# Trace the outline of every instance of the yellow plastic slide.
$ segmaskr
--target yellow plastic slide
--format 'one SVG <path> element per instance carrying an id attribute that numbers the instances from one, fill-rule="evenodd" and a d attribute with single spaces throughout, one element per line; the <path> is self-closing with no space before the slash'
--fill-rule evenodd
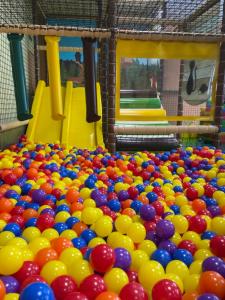
<path id="1" fill-rule="evenodd" d="M 28 125 L 27 134 L 28 139 L 36 143 L 42 142 L 43 143 L 52 143 L 59 142 L 67 146 L 75 146 L 78 148 L 94 149 L 98 146 L 104 146 L 102 132 L 102 120 L 95 123 L 86 123 L 86 111 L 85 88 L 81 87 L 77 88 L 73 88 L 73 82 L 67 82 L 66 88 L 61 87 L 64 111 L 64 119 L 60 120 L 56 120 L 52 115 L 51 94 L 50 88 L 46 86 L 45 81 L 39 81 L 35 94 L 32 109 L 33 119 L 31 119 Z M 100 85 L 97 83 L 97 92 L 98 114 L 102 116 Z"/>

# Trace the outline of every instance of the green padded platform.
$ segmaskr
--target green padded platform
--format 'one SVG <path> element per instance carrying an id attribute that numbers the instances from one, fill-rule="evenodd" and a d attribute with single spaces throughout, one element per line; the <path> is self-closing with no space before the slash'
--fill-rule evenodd
<path id="1" fill-rule="evenodd" d="M 123 109 L 145 109 L 143 108 L 150 109 L 159 109 L 161 108 L 161 104 L 160 99 L 156 98 L 121 98 L 120 101 L 120 108 Z"/>

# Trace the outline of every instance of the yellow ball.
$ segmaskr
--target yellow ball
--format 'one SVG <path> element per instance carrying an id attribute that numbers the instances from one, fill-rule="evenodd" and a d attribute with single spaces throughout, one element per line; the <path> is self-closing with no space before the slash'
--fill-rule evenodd
<path id="1" fill-rule="evenodd" d="M 155 243 L 149 240 L 145 240 L 143 241 L 138 245 L 138 249 L 143 251 L 150 257 L 153 252 L 157 249 L 156 245 L 154 244 Z"/>
<path id="2" fill-rule="evenodd" d="M 0 246 L 5 246 L 9 241 L 14 239 L 15 237 L 15 235 L 10 231 L 4 231 L 0 233 Z"/>
<path id="3" fill-rule="evenodd" d="M 28 227 L 23 231 L 22 236 L 25 240 L 29 242 L 38 237 L 40 237 L 41 233 L 39 229 L 36 227 Z"/>
<path id="4" fill-rule="evenodd" d="M 32 251 L 27 247 L 28 248 L 25 248 L 21 249 L 24 262 L 25 261 L 33 261 L 34 259 L 34 255 Z"/>
<path id="5" fill-rule="evenodd" d="M 85 209 L 87 207 L 91 207 L 95 208 L 96 206 L 96 204 L 94 200 L 89 198 L 87 199 L 85 199 L 83 203 Z"/>
<path id="6" fill-rule="evenodd" d="M 198 197 L 202 197 L 203 196 L 205 191 L 204 192 L 204 188 L 201 184 L 197 183 L 193 183 L 192 186 L 193 187 L 197 190 L 198 194 Z"/>
<path id="7" fill-rule="evenodd" d="M 96 237 L 91 240 L 90 241 L 88 244 L 88 247 L 93 248 L 97 246 L 98 245 L 102 244 L 106 244 L 105 240 L 104 239 L 99 237 Z"/>
<path id="8" fill-rule="evenodd" d="M 169 239 L 174 243 L 176 244 L 174 245 L 178 245 L 181 241 L 182 239 L 179 233 L 177 232 L 173 233 L 175 234 Z"/>
<path id="9" fill-rule="evenodd" d="M 164 279 L 168 279 L 176 283 L 177 285 L 180 289 L 183 294 L 184 288 L 184 286 L 182 281 L 180 277 L 177 275 L 173 273 L 167 273 L 169 274 L 164 274 L 166 275 L 162 278 Z"/>
<path id="10" fill-rule="evenodd" d="M 15 237 L 15 238 L 11 240 L 6 244 L 8 245 L 15 246 L 19 248 L 23 248 L 27 247 L 27 243 L 24 239 L 19 237 Z"/>
<path id="11" fill-rule="evenodd" d="M 173 216 L 173 217 L 171 221 L 173 224 L 175 228 L 175 231 L 179 233 L 180 234 L 181 234 L 185 233 L 188 229 L 189 225 L 187 220 L 184 216 L 180 215 L 177 215 Z"/>
<path id="12" fill-rule="evenodd" d="M 79 285 L 85 278 L 92 274 L 93 274 L 93 270 L 91 266 L 88 261 L 81 259 L 77 259 L 71 266 L 69 269 L 69 275 L 70 275 L 74 278 L 75 282 Z"/>
<path id="13" fill-rule="evenodd" d="M 0 220 L 0 230 L 1 232 L 7 223 L 3 220 Z"/>
<path id="14" fill-rule="evenodd" d="M 119 238 L 119 235 L 115 240 L 112 246 L 114 248 L 124 248 L 131 253 L 134 249 L 134 244 L 132 240 L 129 236 L 122 235 L 121 234 Z"/>
<path id="15" fill-rule="evenodd" d="M 225 178 L 220 178 L 217 180 L 217 184 L 220 186 L 224 186 L 225 184 Z"/>
<path id="16" fill-rule="evenodd" d="M 51 284 L 54 279 L 62 275 L 67 275 L 67 268 L 65 264 L 61 261 L 57 260 L 54 260 L 47 262 L 43 267 L 40 274 L 47 282 L 49 284 Z"/>
<path id="17" fill-rule="evenodd" d="M 8 295 L 7 293 L 3 299 L 4 300 L 19 300 L 20 295 L 17 293 L 8 293 Z"/>
<path id="18" fill-rule="evenodd" d="M 39 215 L 44 209 L 50 208 L 50 209 L 52 208 L 48 205 L 43 205 L 39 207 L 38 211 Z"/>
<path id="19" fill-rule="evenodd" d="M 59 237 L 59 233 L 57 232 L 58 231 L 52 228 L 47 228 L 49 229 L 45 229 L 42 233 L 41 236 L 49 240 L 50 241 L 54 239 Z"/>
<path id="20" fill-rule="evenodd" d="M 93 207 L 87 207 L 85 208 L 84 208 L 81 214 L 81 219 L 85 224 L 90 225 L 94 224 L 98 219 L 99 217 L 97 209 Z"/>
<path id="21" fill-rule="evenodd" d="M 168 274 L 170 273 L 178 275 L 181 279 L 182 280 L 183 280 L 185 276 L 189 275 L 189 271 L 187 266 L 186 265 L 186 264 L 181 261 L 177 260 L 172 260 L 174 261 L 169 262 L 166 268 L 166 273 Z"/>
<path id="22" fill-rule="evenodd" d="M 197 232 L 192 231 L 188 231 L 184 233 L 182 237 L 182 240 L 189 240 L 193 242 L 194 244 L 198 244 L 200 242 L 200 238 L 199 234 L 195 233 Z"/>
<path id="23" fill-rule="evenodd" d="M 114 246 L 117 242 L 118 241 L 124 236 L 120 233 L 121 232 L 115 231 L 113 232 L 108 236 L 107 240 L 107 244 L 112 247 L 114 247 Z"/>
<path id="24" fill-rule="evenodd" d="M 22 252 L 18 247 L 12 246 L 8 245 L 10 246 L 5 246 L 0 249 L 0 274 L 3 275 L 11 275 L 15 273 L 20 269 L 23 264 L 24 261 L 23 260 Z"/>
<path id="25" fill-rule="evenodd" d="M 89 188 L 82 188 L 80 191 L 80 197 L 84 200 L 90 197 L 91 191 Z"/>
<path id="26" fill-rule="evenodd" d="M 113 228 L 112 221 L 110 217 L 106 216 L 103 216 L 97 220 L 95 224 L 95 230 L 96 234 L 100 237 L 107 237 L 112 232 Z"/>
<path id="27" fill-rule="evenodd" d="M 119 294 L 121 290 L 129 281 L 127 274 L 121 269 L 119 268 L 112 268 L 111 270 L 107 272 L 104 276 L 104 281 L 106 285 L 108 291 L 111 291 L 117 294 Z"/>
<path id="28" fill-rule="evenodd" d="M 76 248 L 67 248 L 61 252 L 59 259 L 61 261 L 67 266 L 69 272 L 69 269 L 74 262 L 79 259 L 82 259 L 82 253 Z"/>
<path id="29" fill-rule="evenodd" d="M 149 255 L 148 257 L 147 253 L 142 250 L 136 250 L 131 252 L 131 269 L 135 271 L 139 271 L 140 267 L 144 264 L 149 260 Z"/>
<path id="30" fill-rule="evenodd" d="M 80 211 L 75 211 L 72 215 L 72 217 L 75 217 L 79 219 L 80 220 L 81 220 L 82 214 L 82 212 Z"/>
<path id="31" fill-rule="evenodd" d="M 207 224 L 206 230 L 211 230 L 211 218 L 210 217 L 206 215 L 204 215 L 200 216 L 204 219 L 205 219 L 205 220 Z"/>
<path id="32" fill-rule="evenodd" d="M 202 271 L 202 262 L 204 261 L 200 260 L 196 260 L 190 265 L 189 270 L 190 274 L 200 274 Z"/>
<path id="33" fill-rule="evenodd" d="M 216 232 L 219 235 L 225 235 L 225 219 L 224 217 L 216 216 L 218 217 L 214 217 L 211 222 L 211 227 L 212 231 Z"/>
<path id="34" fill-rule="evenodd" d="M 161 264 L 155 261 L 151 260 L 142 265 L 138 273 L 138 277 L 139 281 L 143 286 L 146 290 L 151 290 L 154 285 L 160 280 L 162 279 L 164 275 L 165 275 L 164 270 Z"/>
<path id="35" fill-rule="evenodd" d="M 122 190 L 124 189 L 124 183 L 120 182 L 117 182 L 115 185 L 115 190 L 117 193 Z"/>
<path id="36" fill-rule="evenodd" d="M 204 239 L 206 240 L 201 240 L 197 245 L 198 249 L 209 249 L 210 247 L 210 240 Z"/>
<path id="37" fill-rule="evenodd" d="M 73 230 L 67 229 L 69 230 L 64 230 L 60 235 L 60 237 L 63 237 L 68 239 L 71 240 L 77 237 L 77 233 Z"/>
<path id="38" fill-rule="evenodd" d="M 184 279 L 184 289 L 186 293 L 193 292 L 197 290 L 199 282 L 200 275 L 198 274 L 190 274 L 192 275 L 187 275 Z"/>
<path id="39" fill-rule="evenodd" d="M 134 243 L 140 243 L 145 239 L 146 235 L 146 231 L 145 227 L 142 224 L 138 223 L 132 223 L 129 227 L 127 233 L 127 235 L 131 238 Z"/>
<path id="40" fill-rule="evenodd" d="M 57 213 L 55 217 L 55 223 L 66 222 L 67 219 L 71 217 L 70 213 L 65 211 L 61 211 Z"/>
<path id="41" fill-rule="evenodd" d="M 116 230 L 123 234 L 126 234 L 128 230 L 128 229 L 132 223 L 132 219 L 128 216 L 124 215 L 121 215 L 116 219 L 115 224 Z"/>
<path id="42" fill-rule="evenodd" d="M 38 251 L 42 249 L 51 247 L 50 243 L 48 239 L 44 237 L 38 237 L 34 239 L 28 244 L 30 245 L 28 245 L 30 249 L 34 254 L 35 255 L 36 255 Z"/>
<path id="43" fill-rule="evenodd" d="M 209 249 L 199 249 L 195 252 L 194 257 L 194 259 L 197 260 L 204 260 L 209 257 L 214 255 L 212 253 Z"/>

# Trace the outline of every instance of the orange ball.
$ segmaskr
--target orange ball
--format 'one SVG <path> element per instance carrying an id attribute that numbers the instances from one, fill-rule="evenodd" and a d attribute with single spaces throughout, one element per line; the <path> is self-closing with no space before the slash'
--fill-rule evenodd
<path id="1" fill-rule="evenodd" d="M 62 254 L 60 253 L 67 248 L 73 247 L 73 243 L 69 239 L 62 237 L 58 237 L 60 238 L 56 238 L 51 241 L 51 245 L 52 247 L 58 254 L 58 255 Z"/>
<path id="2" fill-rule="evenodd" d="M 30 168 L 39 169 L 39 163 L 34 161 L 30 164 Z"/>
<path id="3" fill-rule="evenodd" d="M 195 212 L 198 212 L 202 210 L 206 209 L 206 204 L 203 200 L 199 199 L 196 199 L 192 201 L 192 207 Z"/>
<path id="4" fill-rule="evenodd" d="M 14 206 L 13 202 L 10 199 L 3 197 L 0 200 L 0 213 L 10 213 Z"/>
<path id="5" fill-rule="evenodd" d="M 31 208 L 28 209 L 27 209 L 23 212 L 23 216 L 25 220 L 26 221 L 34 217 L 37 217 L 38 216 L 38 212 L 35 210 Z"/>
<path id="6" fill-rule="evenodd" d="M 155 171 L 155 169 L 153 165 L 149 165 L 147 168 L 147 171 L 151 173 Z"/>
<path id="7" fill-rule="evenodd" d="M 72 213 L 76 211 L 80 211 L 83 210 L 84 206 L 82 203 L 78 202 L 73 202 L 71 205 L 70 209 Z"/>
<path id="8" fill-rule="evenodd" d="M 24 171 L 23 170 L 21 167 L 16 167 L 18 168 L 14 168 L 12 171 L 13 174 L 18 178 L 19 178 L 23 175 Z"/>
<path id="9" fill-rule="evenodd" d="M 139 195 L 138 198 L 138 200 L 144 204 L 149 204 L 149 202 L 148 198 L 144 195 Z"/>
<path id="10" fill-rule="evenodd" d="M 134 200 L 128 199 L 124 201 L 122 201 L 121 205 L 122 203 L 122 207 L 123 209 L 130 208 L 131 204 L 133 201 Z"/>
<path id="11" fill-rule="evenodd" d="M 120 300 L 120 298 L 116 293 L 108 291 L 104 292 L 98 295 L 95 300 Z"/>
<path id="12" fill-rule="evenodd" d="M 6 292 L 5 286 L 3 282 L 0 280 L 0 300 L 3 300 L 5 296 Z"/>
<path id="13" fill-rule="evenodd" d="M 29 179 L 37 179 L 38 175 L 38 170 L 35 168 L 31 168 L 27 170 L 26 174 Z"/>
<path id="14" fill-rule="evenodd" d="M 132 218 L 132 217 L 136 215 L 136 212 L 131 208 L 125 208 L 122 212 L 123 215 L 126 215 Z"/>
<path id="15" fill-rule="evenodd" d="M 58 254 L 55 249 L 49 248 L 46 248 L 39 250 L 37 254 L 36 253 L 35 261 L 40 267 L 41 268 L 49 261 L 53 260 L 57 260 L 58 256 Z"/>
<path id="16" fill-rule="evenodd" d="M 79 237 L 80 235 L 84 230 L 88 228 L 88 227 L 85 223 L 81 222 L 77 222 L 79 223 L 74 224 L 72 228 L 77 234 Z"/>
<path id="17" fill-rule="evenodd" d="M 68 203 L 72 203 L 78 200 L 78 199 L 80 195 L 80 193 L 75 189 L 69 189 L 66 194 L 66 200 Z"/>
<path id="18" fill-rule="evenodd" d="M 212 271 L 206 271 L 201 274 L 199 282 L 199 288 L 201 293 L 211 293 L 217 295 L 219 298 L 224 299 L 225 295 L 225 280 L 219 273 Z"/>
<path id="19" fill-rule="evenodd" d="M 30 203 L 32 200 L 32 198 L 31 197 L 27 195 L 24 195 L 20 197 L 20 199 L 26 202 Z"/>
<path id="20" fill-rule="evenodd" d="M 0 214 L 0 220 L 5 220 L 3 221 L 7 222 L 11 219 L 11 215 L 8 213 L 3 213 L 5 212 L 1 213 Z"/>
<path id="21" fill-rule="evenodd" d="M 53 189 L 51 184 L 49 183 L 45 183 L 41 184 L 40 188 L 45 191 L 46 194 L 51 194 L 52 190 Z"/>
<path id="22" fill-rule="evenodd" d="M 182 300 L 196 300 L 198 296 L 198 293 L 196 292 L 189 292 L 185 293 L 182 297 Z"/>

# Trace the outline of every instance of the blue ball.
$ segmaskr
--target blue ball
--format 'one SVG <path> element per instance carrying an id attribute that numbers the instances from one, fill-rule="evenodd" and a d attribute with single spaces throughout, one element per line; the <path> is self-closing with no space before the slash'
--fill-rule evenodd
<path id="1" fill-rule="evenodd" d="M 86 180 L 85 179 L 85 183 L 84 183 L 86 187 L 89 187 L 87 188 L 91 189 L 95 187 L 95 181 L 93 179 L 89 178 Z"/>
<path id="2" fill-rule="evenodd" d="M 172 209 L 173 211 L 176 215 L 180 213 L 180 207 L 177 205 L 171 205 L 170 207 L 171 211 Z"/>
<path id="3" fill-rule="evenodd" d="M 56 223 L 53 227 L 54 229 L 58 231 L 59 235 L 60 234 L 64 231 L 68 229 L 68 227 L 65 223 L 59 222 L 60 223 Z"/>
<path id="4" fill-rule="evenodd" d="M 8 223 L 4 228 L 3 230 L 6 231 L 12 231 L 10 232 L 14 233 L 14 235 L 18 237 L 19 236 L 20 236 L 22 232 L 20 226 L 16 223 Z"/>
<path id="5" fill-rule="evenodd" d="M 184 189 L 180 186 L 176 186 L 173 188 L 174 192 L 182 192 L 183 190 Z"/>
<path id="6" fill-rule="evenodd" d="M 119 212 L 121 208 L 121 205 L 119 200 L 113 199 L 109 201 L 107 205 L 108 205 L 109 208 L 115 212 Z"/>
<path id="7" fill-rule="evenodd" d="M 143 205 L 143 203 L 141 201 L 135 200 L 131 203 L 131 206 L 130 207 L 134 210 L 135 210 L 136 213 L 139 213 L 141 208 Z"/>
<path id="8" fill-rule="evenodd" d="M 56 213 L 63 211 L 70 212 L 70 209 L 68 205 L 64 204 L 60 205 L 56 208 Z"/>
<path id="9" fill-rule="evenodd" d="M 72 242 L 75 248 L 81 249 L 87 246 L 87 245 L 86 241 L 82 238 L 81 237 L 77 237 L 77 238 L 72 239 Z"/>
<path id="10" fill-rule="evenodd" d="M 22 187 L 22 194 L 28 194 L 28 193 L 32 187 L 33 186 L 29 183 L 25 183 Z"/>
<path id="11" fill-rule="evenodd" d="M 89 261 L 90 255 L 93 249 L 91 248 L 87 249 L 87 250 L 84 255 L 85 256 L 83 256 L 85 260 Z"/>
<path id="12" fill-rule="evenodd" d="M 65 222 L 69 229 L 70 227 L 70 230 L 73 226 L 75 224 L 81 221 L 77 218 L 75 217 L 70 217 L 65 221 L 67 222 Z"/>
<path id="13" fill-rule="evenodd" d="M 158 198 L 158 195 L 157 194 L 153 192 L 148 192 L 150 193 L 146 193 L 148 194 L 146 195 L 150 202 L 151 203 L 155 202 Z"/>
<path id="14" fill-rule="evenodd" d="M 203 239 L 207 239 L 211 240 L 211 238 L 212 238 L 217 234 L 215 232 L 211 231 L 205 231 L 203 234 L 202 232 L 201 239 L 205 240 Z"/>
<path id="15" fill-rule="evenodd" d="M 35 203 L 27 203 L 26 208 L 28 208 L 26 209 L 31 208 L 37 211 L 39 208 L 40 207 L 39 204 Z"/>
<path id="16" fill-rule="evenodd" d="M 162 249 L 158 249 L 154 251 L 151 256 L 151 259 L 156 261 L 158 262 L 165 268 L 167 265 L 172 259 L 170 253 L 166 250 Z"/>
<path id="17" fill-rule="evenodd" d="M 190 266 L 190 265 L 193 261 L 193 257 L 191 253 L 187 250 L 183 249 L 178 249 L 174 251 L 173 255 L 173 259 L 182 261 L 183 262 L 188 266 Z"/>
<path id="18" fill-rule="evenodd" d="M 37 218 L 33 218 L 35 217 L 31 218 L 25 223 L 25 227 L 32 227 L 36 226 L 37 220 Z"/>
<path id="19" fill-rule="evenodd" d="M 22 290 L 19 300 L 55 300 L 55 297 L 53 292 L 49 285 L 45 284 L 47 283 L 36 282 L 30 284 Z"/>
<path id="20" fill-rule="evenodd" d="M 90 240 L 91 240 L 97 236 L 95 232 L 93 230 L 89 229 L 85 229 L 81 234 L 80 237 L 85 240 L 86 243 L 88 244 Z"/>

